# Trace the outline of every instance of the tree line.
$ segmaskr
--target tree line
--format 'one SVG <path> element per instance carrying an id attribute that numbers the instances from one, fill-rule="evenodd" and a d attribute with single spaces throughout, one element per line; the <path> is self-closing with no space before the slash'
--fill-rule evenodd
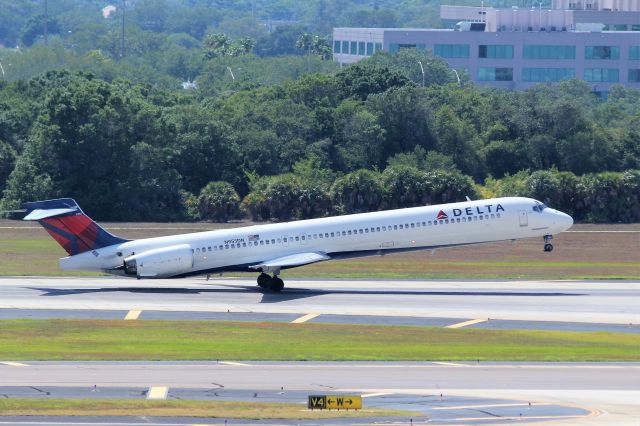
<path id="1" fill-rule="evenodd" d="M 640 90 L 614 86 L 605 100 L 597 98 L 585 82 L 568 81 L 555 85 L 538 85 L 520 93 L 473 86 L 462 74 L 461 84 L 446 63 L 418 50 L 402 50 L 395 54 L 382 53 L 340 70 L 308 73 L 305 57 L 300 57 L 300 76 L 281 82 L 259 80 L 261 59 L 251 55 L 214 58 L 211 66 L 225 69 L 225 62 L 247 70 L 234 78 L 219 82 L 212 72 L 211 85 L 192 91 L 172 90 L 119 77 L 108 81 L 86 72 L 51 71 L 26 81 L 0 82 L 0 186 L 3 210 L 18 208 L 23 201 L 66 196 L 74 197 L 99 220 L 135 220 L 220 219 L 206 212 L 215 198 L 235 200 L 223 202 L 232 218 L 243 212 L 254 219 L 288 219 L 463 200 L 464 196 L 529 195 L 551 200 L 549 204 L 574 213 L 579 221 L 635 221 L 633 196 L 640 166 Z M 553 188 L 563 194 L 561 200 L 531 190 L 524 182 L 543 171 L 552 175 L 540 188 Z M 364 188 L 361 192 L 350 192 L 353 185 Z M 425 66 L 424 83 L 418 60 Z"/>

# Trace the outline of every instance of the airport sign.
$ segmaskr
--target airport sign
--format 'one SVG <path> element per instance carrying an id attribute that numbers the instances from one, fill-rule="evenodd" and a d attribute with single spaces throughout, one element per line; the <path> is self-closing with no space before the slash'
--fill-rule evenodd
<path id="1" fill-rule="evenodd" d="M 362 397 L 358 395 L 310 395 L 308 398 L 308 409 L 327 409 L 331 410 L 333 409 L 337 410 L 344 409 L 362 409 Z"/>

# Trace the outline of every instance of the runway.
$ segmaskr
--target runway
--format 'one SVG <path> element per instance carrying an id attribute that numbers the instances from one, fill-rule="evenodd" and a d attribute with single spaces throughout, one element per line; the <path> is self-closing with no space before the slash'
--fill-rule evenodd
<path id="1" fill-rule="evenodd" d="M 420 281 L 324 280 L 287 280 L 285 291 L 279 294 L 258 292 L 253 279 L 228 279 L 138 280 L 106 277 L 77 278 L 7 277 L 0 279 L 0 311 L 0 317 L 21 316 L 7 310 L 38 310 L 24 313 L 27 317 L 42 315 L 43 310 L 72 311 L 101 311 L 106 317 L 121 316 L 132 310 L 141 312 L 140 318 L 199 319 L 215 313 L 226 313 L 230 319 L 239 319 L 242 314 L 250 314 L 257 320 L 292 320 L 306 314 L 319 315 L 312 320 L 344 322 L 346 317 L 353 321 L 370 323 L 383 318 L 397 318 L 397 324 L 448 326 L 458 321 L 481 320 L 474 327 L 499 326 L 499 322 L 519 321 L 538 323 L 537 328 L 564 329 L 567 323 L 577 324 L 572 329 L 637 332 L 640 321 L 640 281 Z M 627 326 L 608 329 L 604 326 L 589 328 L 588 324 Z M 522 322 L 511 326 L 517 328 L 532 328 Z"/>
<path id="2" fill-rule="evenodd" d="M 152 387 L 166 387 L 170 397 L 205 399 L 218 398 L 290 402 L 304 402 L 306 394 L 355 393 L 371 396 L 367 406 L 402 408 L 422 411 L 435 424 L 464 421 L 475 424 L 492 423 L 499 417 L 501 423 L 536 417 L 540 420 L 569 420 L 576 424 L 629 424 L 640 417 L 639 397 L 640 365 L 630 363 L 552 363 L 402 363 L 256 362 L 228 362 L 28 362 L 21 366 L 0 365 L 0 374 L 3 378 L 0 393 L 14 397 L 26 392 L 31 397 L 59 396 L 76 397 L 95 397 L 95 393 L 103 393 L 106 397 L 128 393 L 128 397 L 138 397 Z M 528 407 L 529 401 L 537 408 L 532 413 Z"/>
<path id="3" fill-rule="evenodd" d="M 0 277 L 0 318 L 106 318 L 135 320 L 172 319 L 390 324 L 447 327 L 552 329 L 640 333 L 640 281 L 455 281 L 287 280 L 283 294 L 257 292 L 254 280 L 228 278 L 145 281 L 105 277 L 78 278 Z M 433 424 L 514 422 L 540 420 L 570 424 L 637 424 L 640 417 L 640 365 L 597 363 L 400 363 L 236 362 L 232 360 L 217 362 L 37 362 L 12 363 L 0 364 L 0 394 L 11 395 L 41 391 L 71 395 L 87 393 L 96 384 L 102 395 L 122 393 L 139 395 L 154 386 L 166 387 L 171 397 L 220 392 L 247 398 L 254 394 L 276 397 L 282 392 L 299 403 L 305 394 L 324 392 L 355 392 L 375 395 L 371 401 L 382 406 L 435 408 L 430 402 L 442 395 L 455 407 L 477 406 L 481 408 L 428 412 Z M 544 404 L 519 421 L 520 408 L 500 411 L 499 404 L 516 404 L 517 408 L 532 401 Z M 156 420 L 148 424 L 196 424 L 199 420 Z M 23 419 L 6 419 L 4 424 L 23 423 Z M 35 424 L 55 424 L 29 419 Z M 122 421 L 130 425 L 135 419 L 126 419 Z"/>

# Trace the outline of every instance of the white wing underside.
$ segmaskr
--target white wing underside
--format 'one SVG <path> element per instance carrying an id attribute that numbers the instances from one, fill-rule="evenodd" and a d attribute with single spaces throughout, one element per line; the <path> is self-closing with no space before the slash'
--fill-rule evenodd
<path id="1" fill-rule="evenodd" d="M 307 252 L 305 253 L 299 253 L 269 260 L 262 263 L 250 266 L 250 268 L 263 271 L 264 272 L 278 272 L 283 268 L 299 266 L 310 264 L 323 261 L 330 260 L 331 258 L 325 254 L 320 252 Z"/>

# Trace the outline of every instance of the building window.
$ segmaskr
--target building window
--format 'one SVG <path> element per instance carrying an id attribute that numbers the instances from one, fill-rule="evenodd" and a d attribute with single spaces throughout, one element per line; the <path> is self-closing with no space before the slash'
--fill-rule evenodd
<path id="1" fill-rule="evenodd" d="M 613 25 L 614 31 L 626 31 L 628 30 L 628 26 L 625 24 L 615 24 Z"/>
<path id="2" fill-rule="evenodd" d="M 513 81 L 513 68 L 503 68 L 483 67 L 478 68 L 478 81 Z"/>
<path id="3" fill-rule="evenodd" d="M 575 70 L 572 68 L 523 68 L 522 73 L 522 81 L 527 82 L 554 82 L 566 79 L 570 79 L 575 77 Z"/>
<path id="4" fill-rule="evenodd" d="M 629 59 L 632 60 L 640 60 L 640 46 L 630 46 L 629 49 Z"/>
<path id="5" fill-rule="evenodd" d="M 443 58 L 469 58 L 470 48 L 468 44 L 435 44 L 434 47 L 434 55 Z"/>
<path id="6" fill-rule="evenodd" d="M 631 27 L 631 31 L 640 31 L 640 24 L 632 24 Z"/>
<path id="7" fill-rule="evenodd" d="M 567 45 L 562 46 L 546 45 L 524 45 L 523 52 L 523 59 L 575 59 L 576 55 L 576 47 Z"/>
<path id="8" fill-rule="evenodd" d="M 357 42 L 355 41 L 351 41 L 350 44 L 350 54 L 355 55 L 357 54 Z"/>
<path id="9" fill-rule="evenodd" d="M 366 55 L 369 56 L 373 55 L 374 51 L 373 44 L 373 42 L 367 42 L 366 45 Z"/>
<path id="10" fill-rule="evenodd" d="M 620 55 L 620 48 L 617 46 L 585 46 L 585 59 L 610 59 L 615 60 L 619 59 Z"/>
<path id="11" fill-rule="evenodd" d="M 358 45 L 358 55 L 363 56 L 365 56 L 366 53 L 365 46 L 366 43 L 364 42 L 359 42 Z"/>
<path id="12" fill-rule="evenodd" d="M 375 52 L 381 51 L 383 50 L 382 43 L 378 43 L 380 42 L 376 43 L 375 44 Z"/>
<path id="13" fill-rule="evenodd" d="M 637 83 L 640 82 L 640 69 L 629 69 L 628 72 L 628 81 Z"/>
<path id="14" fill-rule="evenodd" d="M 597 68 L 585 68 L 584 73 L 584 79 L 589 82 L 619 82 L 619 69 Z"/>
<path id="15" fill-rule="evenodd" d="M 513 58 L 513 45 L 479 45 L 478 56 L 480 58 L 505 59 L 509 59 Z"/>
<path id="16" fill-rule="evenodd" d="M 334 40 L 334 53 L 341 53 L 341 41 L 338 40 Z"/>
<path id="17" fill-rule="evenodd" d="M 342 46 L 341 53 L 345 54 L 349 54 L 349 41 L 342 41 Z"/>

